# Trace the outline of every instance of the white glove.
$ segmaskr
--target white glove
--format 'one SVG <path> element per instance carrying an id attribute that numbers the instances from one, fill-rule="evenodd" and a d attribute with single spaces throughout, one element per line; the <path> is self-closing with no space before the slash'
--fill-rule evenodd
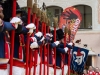
<path id="1" fill-rule="evenodd" d="M 43 36 L 42 32 L 38 32 L 35 34 L 38 38 L 39 37 Z"/>
<path id="2" fill-rule="evenodd" d="M 53 37 L 53 35 L 49 33 L 46 33 L 46 36 Z"/>
<path id="3" fill-rule="evenodd" d="M 45 38 L 44 35 L 40 41 L 42 42 Z"/>
<path id="4" fill-rule="evenodd" d="M 19 24 L 22 22 L 20 18 L 16 17 L 13 17 L 10 22 L 10 23 L 14 23 L 15 25 L 15 29 L 19 28 L 18 27 L 18 23 Z"/>
<path id="5" fill-rule="evenodd" d="M 33 30 L 36 29 L 36 25 L 35 27 L 34 23 L 31 23 L 27 25 L 26 28 L 29 29 L 29 33 L 33 33 Z"/>
<path id="6" fill-rule="evenodd" d="M 33 42 L 30 46 L 31 49 L 36 48 L 38 48 L 39 47 L 37 42 Z"/>
<path id="7" fill-rule="evenodd" d="M 57 47 L 60 43 L 60 41 L 56 41 L 53 43 L 55 43 Z"/>
<path id="8" fill-rule="evenodd" d="M 64 49 L 67 54 L 68 48 L 69 47 L 65 47 Z"/>
<path id="9" fill-rule="evenodd" d="M 74 44 L 71 42 L 69 43 L 67 44 L 71 46 Z"/>
<path id="10" fill-rule="evenodd" d="M 37 39 L 35 37 L 31 37 L 33 41 L 33 42 L 37 42 Z"/>

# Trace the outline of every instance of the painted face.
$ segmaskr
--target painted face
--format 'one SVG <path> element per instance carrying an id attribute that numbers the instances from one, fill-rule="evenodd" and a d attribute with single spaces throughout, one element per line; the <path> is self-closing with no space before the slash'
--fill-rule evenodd
<path id="1" fill-rule="evenodd" d="M 75 62 L 79 65 L 81 65 L 83 58 L 83 56 L 76 56 L 76 58 Z"/>

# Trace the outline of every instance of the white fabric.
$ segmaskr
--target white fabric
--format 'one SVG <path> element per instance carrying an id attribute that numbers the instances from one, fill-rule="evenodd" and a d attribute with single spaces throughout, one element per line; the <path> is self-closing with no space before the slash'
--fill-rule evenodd
<path id="1" fill-rule="evenodd" d="M 54 75 L 54 68 L 53 67 L 49 67 L 49 75 Z M 60 69 L 56 69 L 56 75 L 62 75 L 61 72 L 62 74 L 62 70 Z"/>
<path id="2" fill-rule="evenodd" d="M 15 29 L 19 28 L 18 27 L 18 23 L 19 24 L 22 22 L 20 18 L 16 17 L 13 17 L 10 22 L 10 23 L 14 23 L 15 25 Z"/>
<path id="3" fill-rule="evenodd" d="M 64 49 L 67 54 L 68 49 L 66 46 Z"/>
<path id="4" fill-rule="evenodd" d="M 42 42 L 45 38 L 44 39 L 44 35 L 40 41 Z"/>
<path id="5" fill-rule="evenodd" d="M 66 65 L 64 65 L 64 75 L 67 75 L 68 71 L 68 66 Z"/>
<path id="6" fill-rule="evenodd" d="M 37 62 L 36 71 L 36 75 L 39 75 L 40 65 L 40 57 L 38 53 L 38 57 L 37 60 L 38 58 Z M 34 71 L 34 65 L 31 70 L 31 75 L 33 75 Z"/>
<path id="7" fill-rule="evenodd" d="M 40 65 L 37 65 L 36 70 L 36 75 L 39 75 L 40 71 Z M 41 75 L 44 75 L 44 64 L 42 64 L 42 66 Z M 34 71 L 33 73 L 34 69 L 34 65 L 31 71 L 31 75 L 33 75 Z M 45 65 L 45 69 L 46 67 L 45 72 L 47 75 L 47 65 Z"/>
<path id="8" fill-rule="evenodd" d="M 57 47 L 60 43 L 59 41 L 58 41 L 56 41 L 54 42 Z"/>
<path id="9" fill-rule="evenodd" d="M 31 37 L 33 40 L 33 42 L 37 42 L 37 39 L 35 37 Z"/>
<path id="10" fill-rule="evenodd" d="M 49 75 L 54 75 L 54 71 L 53 67 L 49 67 Z"/>
<path id="11" fill-rule="evenodd" d="M 39 37 L 43 36 L 42 32 L 38 32 L 35 34 L 38 38 Z"/>
<path id="12" fill-rule="evenodd" d="M 26 28 L 31 29 L 36 29 L 36 27 L 34 23 L 31 23 L 27 25 Z"/>
<path id="13" fill-rule="evenodd" d="M 38 48 L 39 47 L 37 42 L 33 42 L 30 46 L 31 49 L 36 48 Z"/>
<path id="14" fill-rule="evenodd" d="M 36 29 L 36 25 L 35 27 L 34 23 L 31 23 L 27 25 L 26 28 L 29 29 L 29 32 L 27 32 L 32 34 L 34 29 Z"/>
<path id="15" fill-rule="evenodd" d="M 53 35 L 49 33 L 46 33 L 46 36 L 53 37 Z"/>
<path id="16" fill-rule="evenodd" d="M 7 69 L 0 69 L 0 75 L 9 75 L 9 65 L 7 65 Z"/>
<path id="17" fill-rule="evenodd" d="M 14 66 L 13 67 L 12 75 L 25 75 L 25 69 L 23 68 L 18 67 Z"/>
<path id="18" fill-rule="evenodd" d="M 60 69 L 56 69 L 56 75 L 63 75 L 61 74 L 62 70 Z"/>
<path id="19" fill-rule="evenodd" d="M 17 17 L 13 17 L 10 22 L 11 23 L 20 23 L 21 21 L 21 19 Z"/>
<path id="20" fill-rule="evenodd" d="M 69 43 L 67 44 L 71 46 L 74 44 L 71 42 Z"/>

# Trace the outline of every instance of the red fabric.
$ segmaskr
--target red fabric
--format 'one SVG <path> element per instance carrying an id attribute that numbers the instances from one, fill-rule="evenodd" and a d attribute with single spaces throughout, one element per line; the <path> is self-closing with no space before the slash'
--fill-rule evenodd
<path id="1" fill-rule="evenodd" d="M 22 55 L 23 47 L 22 46 L 24 41 L 23 34 L 20 34 L 19 37 L 19 44 L 20 42 L 19 51 L 19 59 L 22 59 Z"/>
<path id="2" fill-rule="evenodd" d="M 7 64 L 0 64 L 0 69 L 7 69 Z"/>
<path id="3" fill-rule="evenodd" d="M 88 75 L 95 75 L 95 72 L 93 71 L 88 71 Z"/>
<path id="4" fill-rule="evenodd" d="M 25 68 L 25 63 L 18 60 L 13 60 L 13 66 L 15 66 Z"/>
<path id="5" fill-rule="evenodd" d="M 36 50 L 33 52 L 33 56 L 34 60 L 33 61 L 33 65 L 36 65 L 38 61 L 37 62 L 38 58 L 38 50 Z"/>
<path id="6" fill-rule="evenodd" d="M 95 72 L 95 74 L 93 75 L 100 75 L 100 72 Z"/>
<path id="7" fill-rule="evenodd" d="M 19 46 L 19 59 L 22 59 L 22 46 Z"/>
<path id="8" fill-rule="evenodd" d="M 6 36 L 5 37 L 5 58 L 9 58 L 9 44 L 7 43 Z"/>
<path id="9" fill-rule="evenodd" d="M 12 24 L 12 25 L 15 29 L 15 24 L 13 23 Z"/>

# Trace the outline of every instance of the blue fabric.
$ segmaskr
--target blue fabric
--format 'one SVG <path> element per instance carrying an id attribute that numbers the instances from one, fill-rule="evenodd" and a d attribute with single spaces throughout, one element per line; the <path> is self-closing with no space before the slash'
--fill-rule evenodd
<path id="1" fill-rule="evenodd" d="M 15 30 L 15 29 L 12 25 L 12 24 L 8 22 L 4 22 L 4 25 L 2 27 L 2 32 L 0 32 L 0 58 L 5 58 L 5 45 L 4 47 L 5 42 L 4 38 L 5 36 L 4 32 L 7 31 Z"/>
<path id="2" fill-rule="evenodd" d="M 14 45 L 14 58 L 17 58 L 18 60 L 19 56 L 19 45 L 20 47 L 19 38 L 19 34 L 17 34 L 16 33 L 15 38 L 14 42 L 15 40 Z"/>
<path id="3" fill-rule="evenodd" d="M 82 48 L 81 48 L 74 46 L 73 49 L 72 54 L 71 65 L 71 69 L 79 73 L 82 73 L 84 69 L 84 65 L 88 56 L 88 54 L 89 50 Z M 83 53 L 82 58 L 80 57 L 79 59 L 75 53 L 76 51 L 77 53 L 80 48 L 80 51 L 85 53 L 85 56 Z M 77 62 L 76 61 L 76 60 L 80 59 L 78 60 L 82 59 L 82 63 L 81 61 Z"/>
<path id="4" fill-rule="evenodd" d="M 62 43 L 58 46 L 60 46 L 60 48 L 64 48 L 64 44 Z M 71 49 L 72 49 L 72 46 L 71 46 L 67 44 L 66 43 L 66 47 L 67 47 Z"/>
<path id="5" fill-rule="evenodd" d="M 15 30 L 15 29 L 10 22 L 4 22 L 4 27 L 3 31 L 7 31 L 6 30 L 8 31 Z"/>
<path id="6" fill-rule="evenodd" d="M 55 43 L 51 43 L 50 46 L 50 48 L 55 48 L 56 46 L 56 44 Z"/>
<path id="7" fill-rule="evenodd" d="M 24 42 L 26 42 L 27 38 L 27 35 L 28 29 L 26 29 L 23 25 L 22 27 L 22 31 L 19 33 L 17 33 L 15 34 L 15 38 L 14 42 L 15 40 L 14 45 L 14 58 L 20 59 L 19 58 L 19 45 L 20 47 L 19 36 L 21 34 L 23 34 L 24 38 Z M 23 55 L 24 55 L 24 54 L 23 53 Z M 24 56 L 24 58 L 25 58 L 25 57 Z M 23 59 L 23 61 L 24 61 L 24 60 Z"/>
<path id="8" fill-rule="evenodd" d="M 2 32 L 0 32 L 0 58 L 5 58 L 5 54 L 4 45 L 4 33 Z"/>

